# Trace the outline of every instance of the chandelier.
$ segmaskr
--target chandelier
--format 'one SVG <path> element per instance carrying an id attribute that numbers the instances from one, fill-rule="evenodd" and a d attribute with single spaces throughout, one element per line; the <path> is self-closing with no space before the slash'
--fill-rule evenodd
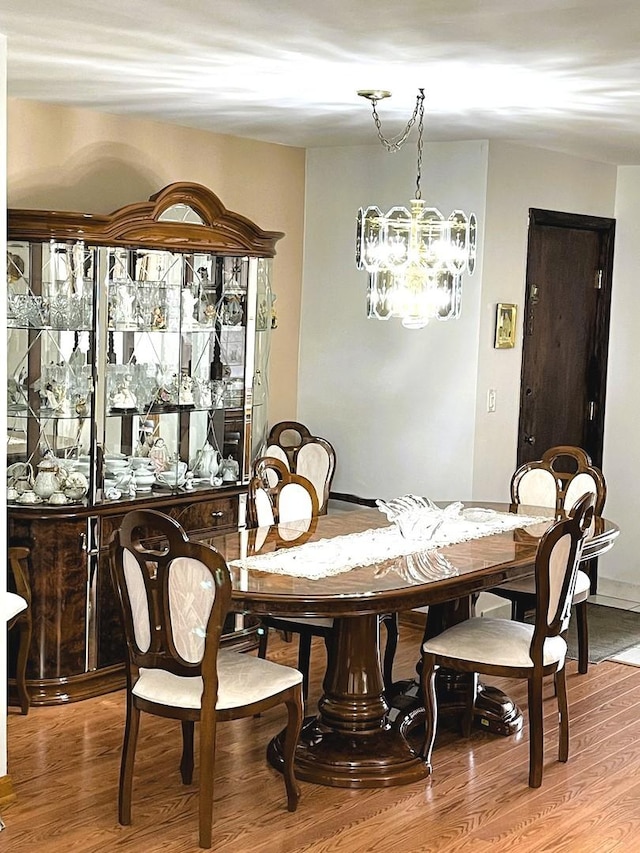
<path id="1" fill-rule="evenodd" d="M 376 205 L 359 209 L 357 221 L 356 266 L 369 272 L 368 300 L 368 317 L 378 319 L 400 318 L 406 328 L 424 328 L 430 319 L 448 320 L 459 317 L 461 306 L 462 276 L 467 271 L 472 275 L 475 265 L 477 222 L 475 214 L 468 216 L 460 210 L 454 210 L 446 220 L 436 207 L 427 207 L 421 196 L 424 108 L 424 89 L 420 88 L 413 113 L 403 131 L 389 140 L 383 135 L 376 105 L 378 101 L 390 96 L 385 90 L 359 91 L 359 95 L 371 101 L 373 117 L 380 141 L 389 153 L 398 151 L 409 137 L 412 127 L 417 123 L 418 130 L 416 191 L 409 210 L 403 206 L 394 206 L 384 215 Z"/>

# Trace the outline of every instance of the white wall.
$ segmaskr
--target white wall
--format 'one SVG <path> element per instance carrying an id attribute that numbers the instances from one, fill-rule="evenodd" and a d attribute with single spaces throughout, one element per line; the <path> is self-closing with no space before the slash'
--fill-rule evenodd
<path id="1" fill-rule="evenodd" d="M 416 148 L 410 143 L 397 154 L 389 154 L 379 145 L 308 150 L 307 159 L 305 246 L 298 417 L 314 432 L 329 438 L 336 447 L 338 463 L 333 489 L 369 497 L 387 497 L 412 491 L 444 500 L 471 496 L 476 399 L 477 339 L 482 273 L 482 238 L 475 276 L 464 278 L 462 317 L 456 322 L 433 322 L 421 330 L 405 330 L 398 320 L 380 321 L 366 319 L 366 273 L 356 269 L 354 259 L 356 214 L 361 205 L 376 204 L 385 210 L 396 204 L 407 204 L 415 189 Z M 487 159 L 486 142 L 426 144 L 424 153 L 422 195 L 429 205 L 436 205 L 446 217 L 454 207 L 476 213 L 483 229 Z"/>
<path id="2" fill-rule="evenodd" d="M 640 561 L 634 532 L 638 519 L 638 473 L 640 469 L 640 440 L 637 432 L 640 419 L 640 347 L 637 339 L 640 326 L 640 301 L 637 272 L 640 268 L 640 242 L 638 238 L 638 222 L 640 218 L 640 166 L 625 166 L 618 169 L 615 215 L 617 219 L 612 302 L 603 466 L 608 486 L 608 493 L 605 513 L 620 525 L 621 533 L 612 551 L 599 561 L 599 590 L 605 594 L 640 601 Z"/>

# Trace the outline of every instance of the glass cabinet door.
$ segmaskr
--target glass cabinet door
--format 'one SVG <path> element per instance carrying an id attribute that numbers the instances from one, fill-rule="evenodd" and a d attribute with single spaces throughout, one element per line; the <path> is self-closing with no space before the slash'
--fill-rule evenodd
<path id="1" fill-rule="evenodd" d="M 107 317 L 104 357 L 105 368 L 99 393 L 104 408 L 101 470 L 99 474 L 100 498 L 110 500 L 165 491 L 190 490 L 247 481 L 248 471 L 242 452 L 244 445 L 244 413 L 247 389 L 247 339 L 248 297 L 255 298 L 255 286 L 249 287 L 250 272 L 255 262 L 246 257 L 223 257 L 206 253 L 185 253 L 142 249 L 108 248 L 104 258 L 106 287 L 102 309 Z"/>
<path id="2" fill-rule="evenodd" d="M 57 503 L 84 501 L 94 485 L 90 457 L 94 441 L 94 370 L 95 358 L 94 313 L 95 251 L 80 242 L 29 243 L 12 241 L 8 245 L 7 263 L 8 453 L 8 499 L 22 504 L 46 502 Z M 49 476 L 37 476 L 48 469 Z M 56 480 L 50 475 L 57 467 Z"/>

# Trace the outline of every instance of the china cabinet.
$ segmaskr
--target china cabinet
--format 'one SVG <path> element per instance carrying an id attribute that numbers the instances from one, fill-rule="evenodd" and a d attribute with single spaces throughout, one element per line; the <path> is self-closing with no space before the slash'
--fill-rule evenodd
<path id="1" fill-rule="evenodd" d="M 241 523 L 251 463 L 267 436 L 267 369 L 272 311 L 271 262 L 280 233 L 263 231 L 248 219 L 225 209 L 214 193 L 196 183 L 172 183 L 149 199 L 106 215 L 20 210 L 8 211 L 7 272 L 8 386 L 7 499 L 10 543 L 30 548 L 34 633 L 26 676 L 34 704 L 64 702 L 103 692 L 123 684 L 123 644 L 105 555 L 109 536 L 124 513 L 132 507 L 151 506 L 174 515 L 188 531 L 225 530 Z M 251 628 L 239 613 L 229 620 L 227 642 L 250 643 Z"/>

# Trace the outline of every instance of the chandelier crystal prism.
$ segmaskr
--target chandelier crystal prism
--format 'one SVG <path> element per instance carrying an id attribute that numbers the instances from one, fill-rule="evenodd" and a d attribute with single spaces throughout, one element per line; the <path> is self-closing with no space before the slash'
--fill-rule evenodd
<path id="1" fill-rule="evenodd" d="M 357 220 L 356 249 L 356 266 L 369 272 L 368 301 L 368 317 L 382 320 L 400 318 L 404 327 L 417 329 L 426 326 L 430 319 L 446 320 L 458 318 L 461 310 L 462 277 L 465 272 L 472 274 L 475 269 L 477 221 L 475 214 L 468 216 L 461 210 L 454 210 L 446 220 L 437 208 L 427 206 L 421 195 L 424 110 L 424 91 L 421 87 L 418 93 L 415 109 L 405 128 L 390 140 L 383 136 L 376 103 L 391 94 L 383 90 L 359 91 L 359 95 L 371 101 L 373 117 L 380 141 L 389 153 L 398 151 L 409 137 L 412 128 L 417 122 L 418 128 L 416 191 L 408 209 L 403 206 L 394 206 L 384 215 L 377 205 L 359 209 Z"/>

